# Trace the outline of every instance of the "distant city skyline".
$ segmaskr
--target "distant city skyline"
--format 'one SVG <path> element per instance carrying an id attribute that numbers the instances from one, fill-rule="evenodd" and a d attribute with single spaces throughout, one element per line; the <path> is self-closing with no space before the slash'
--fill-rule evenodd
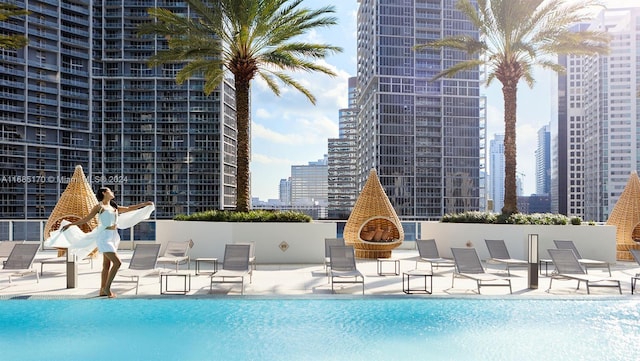
<path id="1" fill-rule="evenodd" d="M 273 95 L 259 79 L 254 84 L 252 90 L 252 196 L 262 200 L 277 199 L 280 179 L 290 177 L 291 165 L 303 165 L 327 155 L 327 139 L 338 136 L 338 109 L 347 107 L 347 90 L 348 78 L 356 75 L 356 17 L 358 5 L 357 0 L 337 2 L 328 0 L 308 0 L 302 4 L 310 8 L 317 8 L 330 5 L 335 6 L 338 25 L 308 34 L 301 39 L 324 42 L 343 47 L 344 51 L 327 59 L 327 63 L 338 75 L 335 79 L 319 74 L 293 74 L 294 78 L 309 87 L 318 100 L 316 107 L 293 89 L 283 89 L 280 97 Z M 547 71 L 535 70 L 536 84 L 532 90 L 523 82 L 519 83 L 518 104 L 517 143 L 518 147 L 517 170 L 522 175 L 523 195 L 530 195 L 536 192 L 535 157 L 538 129 L 548 123 L 555 113 L 556 85 L 556 75 Z M 481 92 L 487 96 L 487 139 L 492 139 L 495 134 L 504 133 L 502 92 L 500 83 L 496 81 L 489 87 L 481 87 Z M 640 5 L 635 0 L 604 0 L 604 4 L 611 8 Z"/>

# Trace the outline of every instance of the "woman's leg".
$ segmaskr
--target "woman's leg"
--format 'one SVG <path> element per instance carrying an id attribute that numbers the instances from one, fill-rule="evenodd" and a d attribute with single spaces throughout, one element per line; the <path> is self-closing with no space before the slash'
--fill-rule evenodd
<path id="1" fill-rule="evenodd" d="M 103 262 L 101 274 L 101 282 L 99 295 L 102 296 L 108 296 L 109 294 L 105 291 L 105 287 L 107 282 L 108 275 L 111 265 L 111 260 L 105 255 L 107 254 L 103 254 Z"/>
<path id="2" fill-rule="evenodd" d="M 121 265 L 121 262 L 118 256 L 115 252 L 105 252 L 104 257 L 108 258 L 112 264 L 107 277 L 104 288 L 105 293 L 111 298 L 117 297 L 111 290 L 111 285 L 114 278 Z"/>

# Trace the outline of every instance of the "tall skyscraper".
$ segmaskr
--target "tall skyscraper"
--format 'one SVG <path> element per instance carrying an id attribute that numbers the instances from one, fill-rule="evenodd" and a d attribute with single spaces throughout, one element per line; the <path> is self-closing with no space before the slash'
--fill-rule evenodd
<path id="1" fill-rule="evenodd" d="M 550 144 L 550 135 L 549 126 L 545 125 L 538 130 L 538 138 L 537 147 L 535 152 L 536 166 L 536 170 L 535 174 L 536 178 L 536 195 L 550 195 L 551 174 L 550 172 L 551 164 L 551 158 L 550 153 L 551 149 Z"/>
<path id="2" fill-rule="evenodd" d="M 15 51 L 3 51 L 0 61 L 3 83 L 0 111 L 0 138 L 2 175 L 11 176 L 2 185 L 0 197 L 3 218 L 46 218 L 55 205 L 76 165 L 81 164 L 94 187 L 105 185 L 115 189 L 118 203 L 128 204 L 148 200 L 156 201 L 156 218 L 170 218 L 177 214 L 213 209 L 231 208 L 235 206 L 235 102 L 232 82 L 226 82 L 208 97 L 202 91 L 203 79 L 197 77 L 177 86 L 175 76 L 183 64 L 170 64 L 150 69 L 146 60 L 167 43 L 163 40 L 137 34 L 137 26 L 149 20 L 146 9 L 157 6 L 188 15 L 187 3 L 169 0 L 35 1 L 8 1 L 30 11 L 30 15 L 0 23 L 3 32 L 27 34 L 29 41 L 28 47 Z"/>
<path id="3" fill-rule="evenodd" d="M 611 35 L 609 55 L 595 56 L 568 56 L 561 59 L 567 66 L 566 76 L 559 78 L 559 109 L 566 109 L 565 113 L 559 112 L 558 122 L 552 138 L 559 152 L 557 162 L 553 162 L 555 170 L 553 182 L 557 184 L 558 211 L 566 210 L 568 216 L 579 216 L 586 220 L 606 221 L 625 186 L 632 171 L 638 170 L 640 163 L 638 138 L 640 134 L 638 123 L 640 116 L 637 92 L 640 86 L 640 58 L 636 56 L 640 50 L 640 8 L 605 9 L 589 24 L 576 26 L 576 32 L 586 28 L 605 30 Z"/>
<path id="4" fill-rule="evenodd" d="M 357 116 L 358 112 L 357 103 L 357 98 L 358 90 L 356 77 L 351 77 L 348 82 L 348 107 L 344 109 L 339 109 L 339 137 L 328 139 L 328 217 L 331 219 L 348 219 L 359 193 L 356 181 L 357 177 L 357 162 L 356 158 L 357 130 Z"/>
<path id="5" fill-rule="evenodd" d="M 357 31 L 358 45 L 357 57 L 358 77 L 358 135 L 357 150 L 358 188 L 362 189 L 371 168 L 375 168 L 382 184 L 399 217 L 405 220 L 438 219 L 445 213 L 479 209 L 481 197 L 481 178 L 484 155 L 480 152 L 484 129 L 480 115 L 480 70 L 460 72 L 454 77 L 431 82 L 436 74 L 466 58 L 466 54 L 451 49 L 415 51 L 414 46 L 434 39 L 461 34 L 478 37 L 478 32 L 455 8 L 456 0 L 426 0 L 396 1 L 360 0 Z"/>
<path id="6" fill-rule="evenodd" d="M 279 201 L 284 205 L 291 206 L 291 179 L 290 177 L 287 179 L 282 179 L 280 180 L 279 189 Z"/>
<path id="7" fill-rule="evenodd" d="M 495 134 L 494 139 L 490 141 L 489 155 L 490 159 L 489 163 L 490 171 L 490 184 L 491 186 L 489 194 L 490 197 L 493 201 L 493 212 L 501 213 L 504 203 L 504 190 L 505 168 L 504 145 L 504 134 Z"/>

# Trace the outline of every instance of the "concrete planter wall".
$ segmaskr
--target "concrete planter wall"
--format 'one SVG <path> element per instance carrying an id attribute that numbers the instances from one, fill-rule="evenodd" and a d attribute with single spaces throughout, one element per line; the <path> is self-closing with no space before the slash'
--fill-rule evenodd
<path id="1" fill-rule="evenodd" d="M 529 234 L 539 234 L 539 259 L 549 259 L 547 249 L 556 248 L 552 240 L 573 240 L 582 257 L 606 261 L 612 263 L 616 263 L 616 227 L 604 225 L 591 226 L 587 225 L 550 225 L 546 226 L 538 225 L 475 224 L 457 223 L 421 222 L 421 239 L 435 239 L 440 253 L 442 257 L 451 257 L 451 247 L 466 247 L 469 241 L 477 251 L 481 259 L 490 258 L 484 239 L 504 239 L 511 257 L 527 260 L 527 242 Z"/>
<path id="2" fill-rule="evenodd" d="M 255 242 L 255 248 L 256 262 L 260 264 L 324 263 L 324 239 L 336 237 L 336 223 L 246 223 L 208 222 L 160 220 L 156 224 L 156 241 L 162 244 L 161 253 L 169 240 L 185 240 L 192 239 L 194 243 L 190 253 L 192 259 L 199 257 L 217 257 L 221 262 L 224 255 L 225 244 L 230 243 Z"/>

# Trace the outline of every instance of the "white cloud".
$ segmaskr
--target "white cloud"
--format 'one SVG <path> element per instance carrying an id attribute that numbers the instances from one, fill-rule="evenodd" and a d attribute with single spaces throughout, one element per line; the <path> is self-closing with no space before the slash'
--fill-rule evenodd
<path id="1" fill-rule="evenodd" d="M 254 153 L 253 152 L 251 161 L 253 165 L 253 163 L 260 164 L 272 165 L 276 164 L 281 165 L 291 165 L 293 161 L 291 159 L 275 157 L 259 153 Z"/>

